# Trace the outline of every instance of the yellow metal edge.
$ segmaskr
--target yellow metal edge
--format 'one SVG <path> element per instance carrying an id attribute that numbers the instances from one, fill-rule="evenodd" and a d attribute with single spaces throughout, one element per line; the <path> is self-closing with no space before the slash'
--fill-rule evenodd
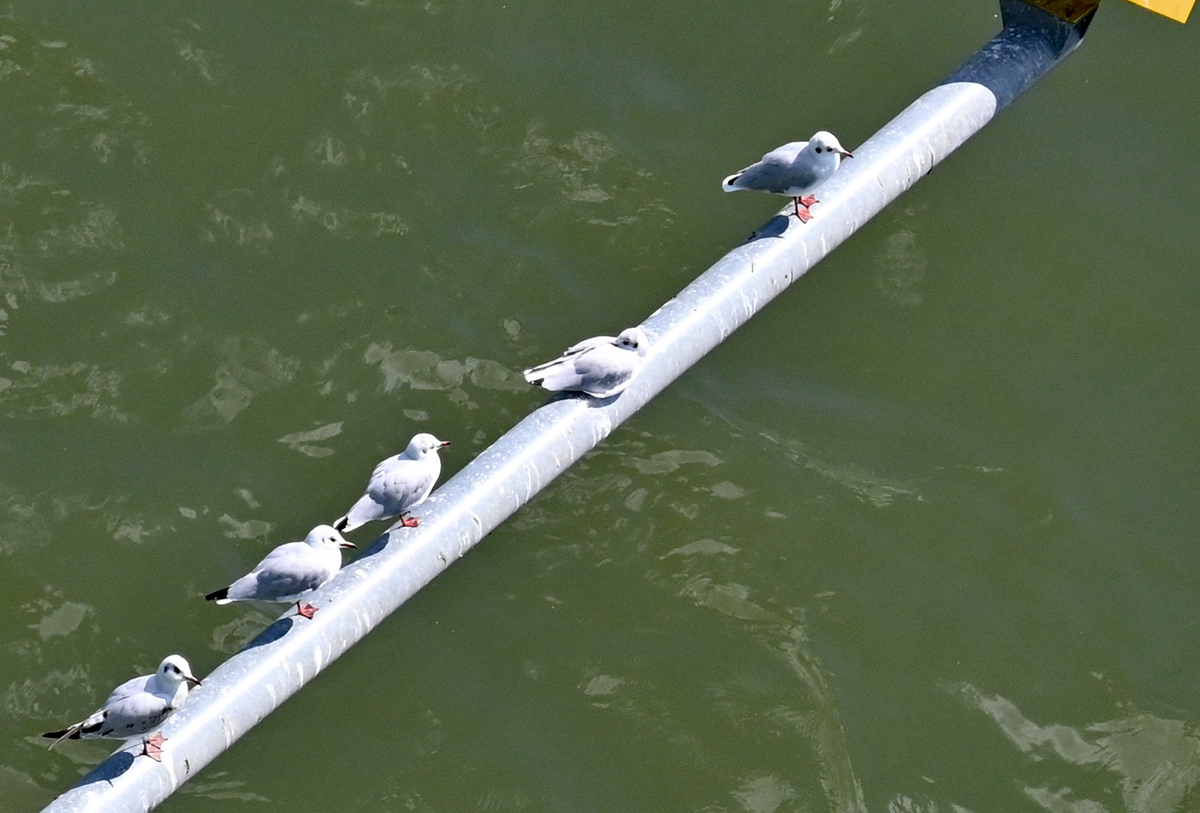
<path id="1" fill-rule="evenodd" d="M 1181 23 L 1186 23 L 1196 0 L 1127 0 L 1130 2 Z"/>

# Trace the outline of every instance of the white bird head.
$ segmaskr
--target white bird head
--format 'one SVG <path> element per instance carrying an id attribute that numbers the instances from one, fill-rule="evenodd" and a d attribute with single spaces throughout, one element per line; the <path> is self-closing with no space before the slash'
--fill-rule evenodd
<path id="1" fill-rule="evenodd" d="M 850 158 L 854 157 L 851 152 L 843 148 L 837 138 L 832 134 L 826 131 L 819 131 L 811 137 L 807 145 L 807 149 L 813 152 L 820 158 L 826 158 L 833 161 L 835 168 L 843 157 Z"/>
<path id="2" fill-rule="evenodd" d="M 625 330 L 620 333 L 614 343 L 618 347 L 636 352 L 640 356 L 644 356 L 648 347 L 648 338 L 644 331 L 639 327 L 633 327 Z"/>
<path id="3" fill-rule="evenodd" d="M 155 678 L 157 685 L 165 689 L 170 689 L 176 687 L 185 682 L 201 686 L 201 681 L 193 675 L 190 666 L 185 658 L 174 653 L 163 660 L 156 671 Z"/>
<path id="4" fill-rule="evenodd" d="M 309 545 L 315 547 L 331 547 L 336 549 L 349 548 L 357 548 L 355 544 L 345 539 L 339 531 L 328 525 L 318 525 L 311 530 L 304 541 Z"/>
<path id="5" fill-rule="evenodd" d="M 411 459 L 422 459 L 431 453 L 435 453 L 443 447 L 450 445 L 450 441 L 442 441 L 429 433 L 419 433 L 412 438 L 404 454 Z"/>

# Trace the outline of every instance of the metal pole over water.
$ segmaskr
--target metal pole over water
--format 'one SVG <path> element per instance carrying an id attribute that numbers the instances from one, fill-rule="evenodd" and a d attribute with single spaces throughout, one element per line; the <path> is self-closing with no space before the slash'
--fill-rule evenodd
<path id="1" fill-rule="evenodd" d="M 1022 0 L 1001 0 L 1005 29 L 945 81 L 922 96 L 856 150 L 855 155 L 821 189 L 822 202 L 807 225 L 787 216 L 791 204 L 744 244 L 729 253 L 642 323 L 651 343 L 642 371 L 622 395 L 602 402 L 583 396 L 558 397 L 533 412 L 441 487 L 424 506 L 420 528 L 390 530 L 309 600 L 322 609 L 310 620 L 292 616 L 278 619 L 242 650 L 213 671 L 161 730 L 166 739 L 161 762 L 135 757 L 137 742 L 115 753 L 45 809 L 43 813 L 134 813 L 154 808 L 480 540 L 854 232 L 917 181 L 1079 45 L 1096 5 L 1083 2 L 1084 11 L 1061 12 L 1072 0 L 1046 0 L 1060 10 L 1060 17 Z"/>

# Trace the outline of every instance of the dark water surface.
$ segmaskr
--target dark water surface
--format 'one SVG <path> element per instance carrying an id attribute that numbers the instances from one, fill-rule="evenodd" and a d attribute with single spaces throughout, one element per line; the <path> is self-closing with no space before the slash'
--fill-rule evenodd
<path id="1" fill-rule="evenodd" d="M 800 811 L 1150 813 L 1200 810 L 1200 508 L 1200 250 L 1197 245 L 1200 30 L 1108 1 L 1076 55 L 163 806 L 168 811 Z M 242 573 L 270 548 L 344 512 L 375 462 L 424 430 L 454 441 L 443 457 L 448 476 L 544 400 L 518 373 L 582 337 L 635 325 L 773 214 L 783 199 L 721 193 L 720 179 L 780 143 L 829 128 L 853 149 L 999 29 L 991 3 L 374 2 L 89 2 L 16 0 L 0 16 L 0 706 L 0 811 L 36 811 L 112 751 L 112 743 L 71 743 L 48 753 L 38 734 L 89 713 L 114 685 L 180 651 L 203 676 L 269 621 L 249 608 L 209 606 L 200 597 Z"/>

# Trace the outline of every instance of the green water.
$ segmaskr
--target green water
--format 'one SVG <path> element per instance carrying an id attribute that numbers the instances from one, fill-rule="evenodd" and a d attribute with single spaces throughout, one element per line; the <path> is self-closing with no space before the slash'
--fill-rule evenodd
<path id="1" fill-rule="evenodd" d="M 164 805 L 166 811 L 799 811 L 1157 813 L 1200 810 L 1200 508 L 1200 251 L 1197 246 L 1200 24 L 1181 26 L 1109 0 L 1076 55 Z M 253 611 L 201 601 L 277 545 L 348 508 L 373 464 L 423 430 L 454 441 L 443 457 L 448 476 L 545 399 L 513 376 L 580 338 L 636 324 L 774 213 L 782 199 L 720 193 L 720 179 L 777 144 L 829 128 L 853 149 L 998 30 L 991 3 L 387 2 L 12 2 L 0 17 L 0 674 L 0 811 L 36 811 L 112 751 L 112 743 L 71 743 L 49 753 L 38 734 L 85 715 L 117 684 L 179 651 L 202 677 L 267 622 Z"/>

